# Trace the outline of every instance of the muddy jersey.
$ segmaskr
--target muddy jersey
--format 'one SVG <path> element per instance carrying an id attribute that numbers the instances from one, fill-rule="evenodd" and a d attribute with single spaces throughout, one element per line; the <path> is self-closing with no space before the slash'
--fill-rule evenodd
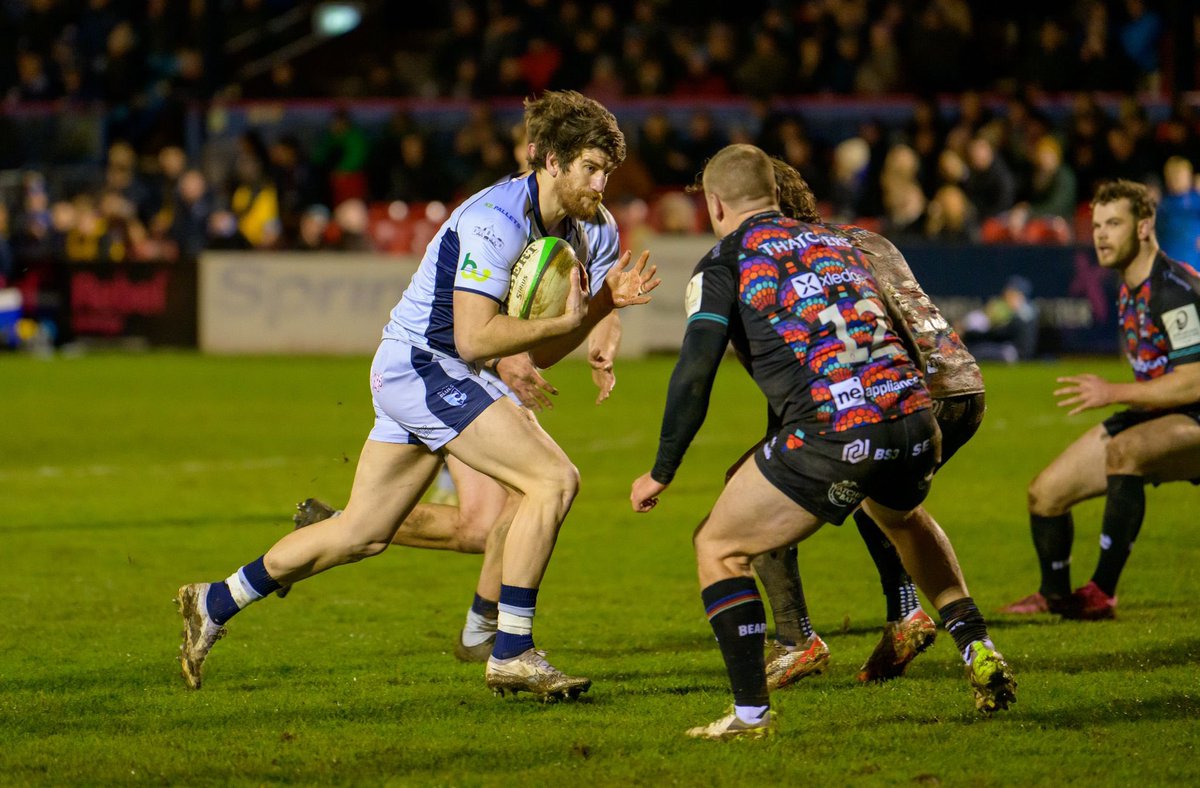
<path id="1" fill-rule="evenodd" d="M 503 305 L 507 294 L 512 266 L 529 242 L 548 235 L 540 214 L 537 180 L 533 175 L 522 175 L 501 181 L 469 197 L 448 218 L 428 246 L 421 263 L 383 330 L 383 339 L 397 339 L 444 357 L 457 357 L 453 334 L 453 292 L 459 289 L 488 297 Z M 597 295 L 618 256 L 619 243 L 616 222 L 602 205 L 593 220 L 584 222 L 567 217 L 555 231 L 574 248 L 577 259 L 586 267 L 591 295 Z"/>
<path id="2" fill-rule="evenodd" d="M 750 218 L 720 242 L 696 267 L 686 297 L 689 329 L 699 323 L 725 331 L 741 359 L 783 424 L 800 426 L 803 434 L 828 434 L 895 419 L 931 406 L 929 394 L 898 336 L 892 331 L 876 284 L 860 251 L 845 235 L 819 225 L 809 225 L 770 210 Z"/>
<path id="3" fill-rule="evenodd" d="M 945 319 L 917 281 L 901 252 L 883 236 L 852 225 L 837 226 L 848 234 L 859 248 L 868 253 L 867 260 L 880 286 L 903 315 L 907 328 L 915 339 L 925 377 L 925 384 L 934 398 L 946 398 L 984 392 L 984 384 L 979 366 L 951 325 Z"/>
<path id="4" fill-rule="evenodd" d="M 1161 377 L 1179 365 L 1200 361 L 1200 272 L 1187 264 L 1170 259 L 1160 252 L 1156 258 L 1147 279 L 1137 287 L 1131 288 L 1123 283 L 1120 288 L 1118 302 L 1119 316 L 1125 354 L 1133 369 L 1136 380 L 1145 381 Z"/>

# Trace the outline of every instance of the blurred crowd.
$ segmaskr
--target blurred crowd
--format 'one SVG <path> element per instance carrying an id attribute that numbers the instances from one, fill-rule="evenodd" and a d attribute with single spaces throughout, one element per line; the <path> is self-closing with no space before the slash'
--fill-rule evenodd
<path id="1" fill-rule="evenodd" d="M 1021 4 L 968 3 L 964 0 L 818 0 L 737 4 L 643 0 L 599 3 L 500 0 L 417 10 L 395 2 L 375 9 L 382 21 L 411 20 L 404 32 L 378 24 L 397 41 L 396 55 L 320 62 L 322 77 L 286 61 L 241 84 L 221 55 L 229 41 L 252 39 L 267 21 L 305 3 L 264 0 L 0 0 L 0 93 L 11 107 L 99 103 L 106 114 L 104 156 L 81 184 L 53 178 L 53 161 L 24 170 L 0 192 L 0 278 L 11 272 L 16 255 L 56 256 L 73 261 L 169 260 L 193 256 L 205 248 L 394 249 L 377 229 L 419 204 L 453 202 L 524 165 L 522 131 L 496 119 L 491 97 L 528 95 L 549 87 L 575 87 L 636 117 L 622 123 L 630 143 L 630 156 L 609 184 L 605 199 L 623 223 L 644 222 L 665 233 L 706 231 L 703 207 L 683 192 L 710 155 L 729 142 L 751 141 L 792 164 L 809 180 L 827 216 L 880 229 L 899 241 L 1066 243 L 1087 237 L 1086 202 L 1098 180 L 1122 177 L 1153 184 L 1162 197 L 1161 231 L 1195 247 L 1200 231 L 1200 194 L 1193 168 L 1200 160 L 1200 120 L 1195 107 L 1179 99 L 1154 123 L 1132 91 L 1161 87 L 1168 39 L 1162 6 L 1143 0 L 1078 0 L 1051 12 Z M 473 99 L 472 111 L 452 132 L 423 123 L 419 113 L 397 112 L 383 125 L 364 124 L 347 100 L 308 133 L 271 135 L 256 130 L 186 148 L 180 108 L 221 95 L 290 99 L 322 93 L 342 97 L 393 96 Z M 829 138 L 782 96 L 832 93 L 864 98 L 909 90 L 907 118 L 887 121 L 864 118 L 853 132 Z M 746 101 L 738 120 L 704 109 L 706 98 Z M 1048 112 L 1046 95 L 1071 90 L 1069 111 Z M 1124 101 L 1096 98 L 1099 90 L 1124 92 Z M 673 97 L 668 113 L 652 100 Z"/>

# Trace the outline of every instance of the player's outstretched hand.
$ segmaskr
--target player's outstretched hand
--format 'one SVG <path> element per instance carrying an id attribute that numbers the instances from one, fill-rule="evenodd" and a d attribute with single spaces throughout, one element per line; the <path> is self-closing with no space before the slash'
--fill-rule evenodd
<path id="1" fill-rule="evenodd" d="M 630 499 L 634 511 L 640 513 L 648 512 L 658 504 L 658 497 L 666 490 L 668 485 L 663 484 L 654 480 L 648 471 L 633 482 Z"/>
<path id="2" fill-rule="evenodd" d="M 497 374 L 506 385 L 513 391 L 524 406 L 534 411 L 553 409 L 553 404 L 549 397 L 558 394 L 558 390 L 544 379 L 527 352 L 513 356 L 501 358 L 496 367 Z"/>
<path id="3" fill-rule="evenodd" d="M 1058 407 L 1070 407 L 1069 415 L 1075 415 L 1090 409 L 1101 408 L 1114 403 L 1111 383 L 1093 374 L 1083 374 L 1056 378 L 1058 383 L 1068 384 L 1054 391 L 1055 397 L 1062 397 L 1058 403 Z"/>
<path id="4" fill-rule="evenodd" d="M 629 268 L 632 257 L 632 250 L 626 250 L 604 278 L 610 292 L 614 308 L 622 308 L 633 305 L 648 303 L 652 299 L 648 294 L 661 283 L 661 279 L 655 278 L 656 266 L 646 268 L 650 254 L 648 250 L 642 252 L 633 268 Z"/>
<path id="5" fill-rule="evenodd" d="M 599 349 L 589 349 L 588 361 L 592 371 L 592 379 L 598 390 L 598 394 L 595 404 L 599 405 L 609 397 L 616 383 L 613 359 L 605 356 Z"/>

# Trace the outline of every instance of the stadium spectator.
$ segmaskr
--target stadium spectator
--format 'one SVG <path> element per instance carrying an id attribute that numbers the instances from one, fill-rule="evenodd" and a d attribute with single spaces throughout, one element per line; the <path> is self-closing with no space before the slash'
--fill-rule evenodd
<path id="1" fill-rule="evenodd" d="M 1016 189 L 1015 177 L 1003 159 L 998 156 L 991 140 L 981 135 L 972 139 L 968 146 L 967 161 L 969 169 L 964 184 L 966 195 L 977 210 L 980 218 L 984 219 L 1001 214 L 1013 205 Z"/>
<path id="2" fill-rule="evenodd" d="M 296 247 L 297 251 L 323 251 L 327 249 L 326 232 L 329 226 L 330 216 L 328 209 L 320 205 L 314 205 L 306 209 L 300 218 L 299 231 Z"/>
<path id="3" fill-rule="evenodd" d="M 839 223 L 845 223 L 860 215 L 860 207 L 867 190 L 867 177 L 871 162 L 871 153 L 869 143 L 860 137 L 851 137 L 838 144 L 833 152 L 831 195 L 833 206 L 832 220 Z"/>
<path id="4" fill-rule="evenodd" d="M 646 119 L 642 127 L 637 148 L 644 163 L 654 180 L 661 186 L 681 186 L 690 183 L 694 176 L 692 163 L 682 151 L 679 136 L 666 115 L 661 112 L 653 112 Z"/>
<path id="5" fill-rule="evenodd" d="M 171 209 L 171 218 L 169 236 L 176 246 L 178 257 L 187 260 L 196 259 L 205 248 L 208 242 L 207 233 L 210 217 L 213 211 L 212 198 L 203 174 L 199 170 L 192 169 L 184 172 L 178 180 L 176 198 Z"/>
<path id="6" fill-rule="evenodd" d="M 973 243 L 978 241 L 980 236 L 975 207 L 961 188 L 953 184 L 945 184 L 939 188 L 927 205 L 924 229 L 926 239 L 956 243 Z"/>
<path id="7" fill-rule="evenodd" d="M 1033 152 L 1032 165 L 1033 169 L 1026 191 L 1025 208 L 1032 217 L 1058 217 L 1065 220 L 1073 217 L 1077 202 L 1076 182 L 1075 175 L 1063 161 L 1060 144 L 1047 134 L 1037 142 Z"/>
<path id="8" fill-rule="evenodd" d="M 10 218 L 7 206 L 0 202 L 0 288 L 4 288 L 15 270 L 15 259 L 10 240 Z"/>
<path id="9" fill-rule="evenodd" d="M 1200 192 L 1192 163 L 1185 158 L 1176 156 L 1166 162 L 1163 175 L 1164 191 L 1157 213 L 1157 229 L 1161 248 L 1168 257 L 1200 267 Z"/>
<path id="10" fill-rule="evenodd" d="M 365 171 L 369 149 L 365 133 L 354 121 L 347 109 L 340 107 L 335 111 L 330 125 L 318 143 L 313 159 L 315 164 L 328 173 L 330 199 L 335 206 L 345 200 L 354 198 L 365 199 L 368 193 Z"/>
<path id="11" fill-rule="evenodd" d="M 339 204 L 334 211 L 334 221 L 336 240 L 333 247 L 342 251 L 354 251 L 359 252 L 372 251 L 373 245 L 367 233 L 369 220 L 367 208 L 364 202 L 358 199 L 349 199 Z"/>

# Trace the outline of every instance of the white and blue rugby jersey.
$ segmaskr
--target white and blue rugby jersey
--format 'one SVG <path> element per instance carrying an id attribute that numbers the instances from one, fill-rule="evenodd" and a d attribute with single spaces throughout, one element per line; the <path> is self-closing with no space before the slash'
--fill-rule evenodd
<path id="1" fill-rule="evenodd" d="M 397 339 L 440 354 L 458 358 L 453 335 L 453 291 L 462 290 L 483 295 L 503 304 L 508 292 L 511 268 L 529 242 L 548 235 L 540 215 L 537 180 L 533 175 L 520 175 L 501 181 L 471 196 L 452 213 L 428 246 L 421 263 L 383 330 L 384 339 Z M 562 223 L 561 235 L 573 248 L 577 257 L 587 270 L 591 295 L 596 296 L 620 252 L 616 221 L 602 205 L 593 220 L 584 222 L 568 218 Z"/>

